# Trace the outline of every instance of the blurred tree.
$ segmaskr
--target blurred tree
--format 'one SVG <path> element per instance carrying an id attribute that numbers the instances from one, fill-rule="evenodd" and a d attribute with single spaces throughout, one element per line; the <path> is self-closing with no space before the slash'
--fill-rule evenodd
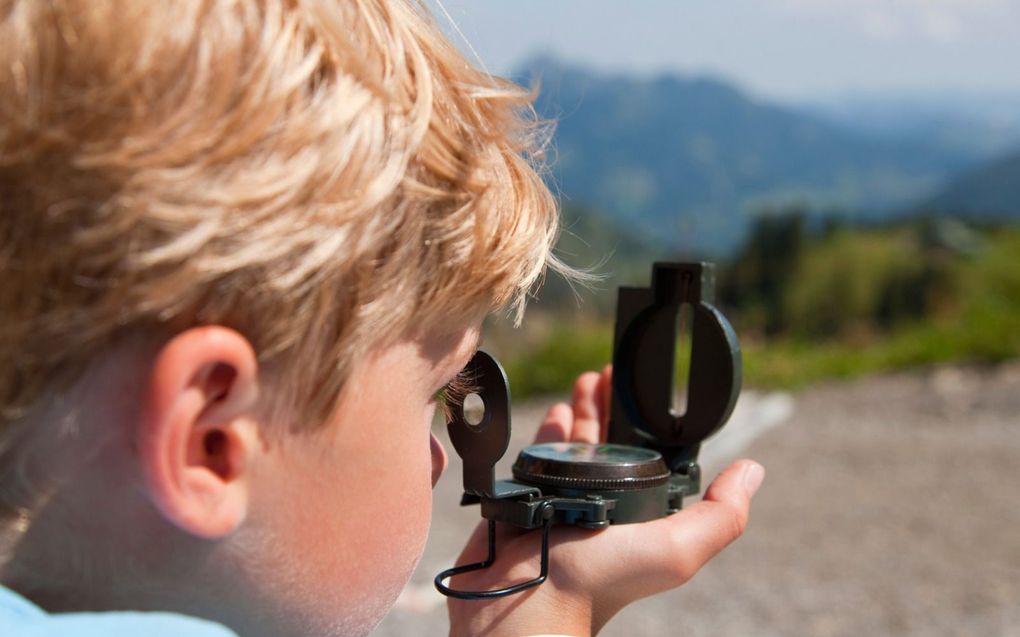
<path id="1" fill-rule="evenodd" d="M 767 334 L 777 333 L 785 327 L 784 304 L 785 292 L 799 264 L 806 241 L 805 230 L 806 211 L 801 206 L 779 209 L 767 209 L 756 215 L 748 241 L 721 277 L 719 292 L 720 301 L 725 305 L 736 308 L 754 328 L 759 328 Z"/>

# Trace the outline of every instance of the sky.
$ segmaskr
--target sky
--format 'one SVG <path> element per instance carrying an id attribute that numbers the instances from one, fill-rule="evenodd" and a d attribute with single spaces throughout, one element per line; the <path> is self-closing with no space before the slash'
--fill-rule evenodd
<path id="1" fill-rule="evenodd" d="M 820 101 L 853 97 L 993 96 L 1020 99 L 1020 0 L 643 0 L 628 2 L 620 0 L 426 0 L 439 20 L 464 51 L 474 50 L 484 66 L 494 73 L 505 74 L 529 56 L 541 51 L 599 70 L 651 74 L 674 72 L 720 75 L 763 97 L 791 101 Z M 444 18 L 444 9 L 456 26 Z"/>

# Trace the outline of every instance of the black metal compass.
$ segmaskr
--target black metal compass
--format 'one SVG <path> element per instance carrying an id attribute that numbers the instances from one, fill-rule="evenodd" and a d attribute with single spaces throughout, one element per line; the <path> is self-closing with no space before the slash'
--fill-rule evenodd
<path id="1" fill-rule="evenodd" d="M 480 350 L 467 366 L 485 409 L 480 421 L 471 425 L 463 410 L 455 410 L 447 424 L 451 440 L 463 463 L 464 494 L 461 505 L 480 504 L 481 514 L 488 522 L 488 555 L 485 561 L 444 570 L 435 577 L 436 588 L 445 595 L 463 599 L 487 599 L 516 593 L 544 582 L 549 570 L 548 536 L 552 524 L 565 524 L 594 529 L 664 517 L 681 509 L 683 497 L 700 491 L 700 469 L 697 460 L 701 442 L 723 426 L 733 410 L 741 385 L 741 357 L 736 335 L 723 315 L 711 304 L 714 296 L 714 268 L 708 263 L 655 263 L 650 288 L 622 287 L 619 291 L 613 355 L 613 377 L 608 444 L 550 443 L 533 445 L 521 451 L 513 467 L 513 479 L 496 480 L 494 466 L 507 450 L 510 438 L 510 395 L 505 373 L 495 358 Z M 444 581 L 457 574 L 489 567 L 495 559 L 495 522 L 502 522 L 526 529 L 542 529 L 540 574 L 533 579 L 499 590 L 466 591 L 449 588 Z M 693 315 L 686 409 L 680 414 L 673 409 L 675 357 L 678 317 L 685 304 Z"/>

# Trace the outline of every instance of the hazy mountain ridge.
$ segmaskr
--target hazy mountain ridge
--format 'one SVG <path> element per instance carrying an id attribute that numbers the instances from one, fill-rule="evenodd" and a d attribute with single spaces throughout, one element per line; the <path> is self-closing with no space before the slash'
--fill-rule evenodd
<path id="1" fill-rule="evenodd" d="M 975 152 L 987 156 L 998 155 L 1020 146 L 1020 94 L 955 94 L 936 93 L 913 95 L 854 95 L 817 101 L 804 105 L 810 112 L 841 126 L 892 139 L 921 140 L 940 145 L 951 151 Z"/>
<path id="2" fill-rule="evenodd" d="M 981 156 L 978 150 L 947 148 L 947 144 L 871 134 L 841 126 L 806 110 L 756 100 L 721 80 L 670 75 L 648 78 L 597 74 L 544 57 L 531 60 L 516 76 L 525 83 L 538 78 L 542 89 L 536 106 L 542 116 L 556 120 L 556 159 L 553 178 L 566 201 L 589 204 L 603 211 L 638 236 L 672 251 L 724 254 L 738 246 L 746 231 L 748 213 L 758 208 L 797 202 L 816 209 L 839 209 L 845 214 L 876 217 L 897 213 L 936 191 L 947 178 L 973 166 Z"/>
<path id="3" fill-rule="evenodd" d="M 943 186 L 936 194 L 922 201 L 915 209 L 919 212 L 928 212 L 952 214 L 959 217 L 977 220 L 1007 220 L 1020 221 L 1020 151 L 1014 151 L 985 163 L 956 177 Z"/>

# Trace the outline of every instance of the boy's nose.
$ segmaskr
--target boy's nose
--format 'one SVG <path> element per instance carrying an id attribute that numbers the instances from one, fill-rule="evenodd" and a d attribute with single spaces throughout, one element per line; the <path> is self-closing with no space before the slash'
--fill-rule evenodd
<path id="1" fill-rule="evenodd" d="M 430 444 L 432 464 L 432 486 L 434 488 L 440 476 L 447 465 L 448 459 L 446 452 L 442 445 L 434 435 L 430 433 Z"/>

